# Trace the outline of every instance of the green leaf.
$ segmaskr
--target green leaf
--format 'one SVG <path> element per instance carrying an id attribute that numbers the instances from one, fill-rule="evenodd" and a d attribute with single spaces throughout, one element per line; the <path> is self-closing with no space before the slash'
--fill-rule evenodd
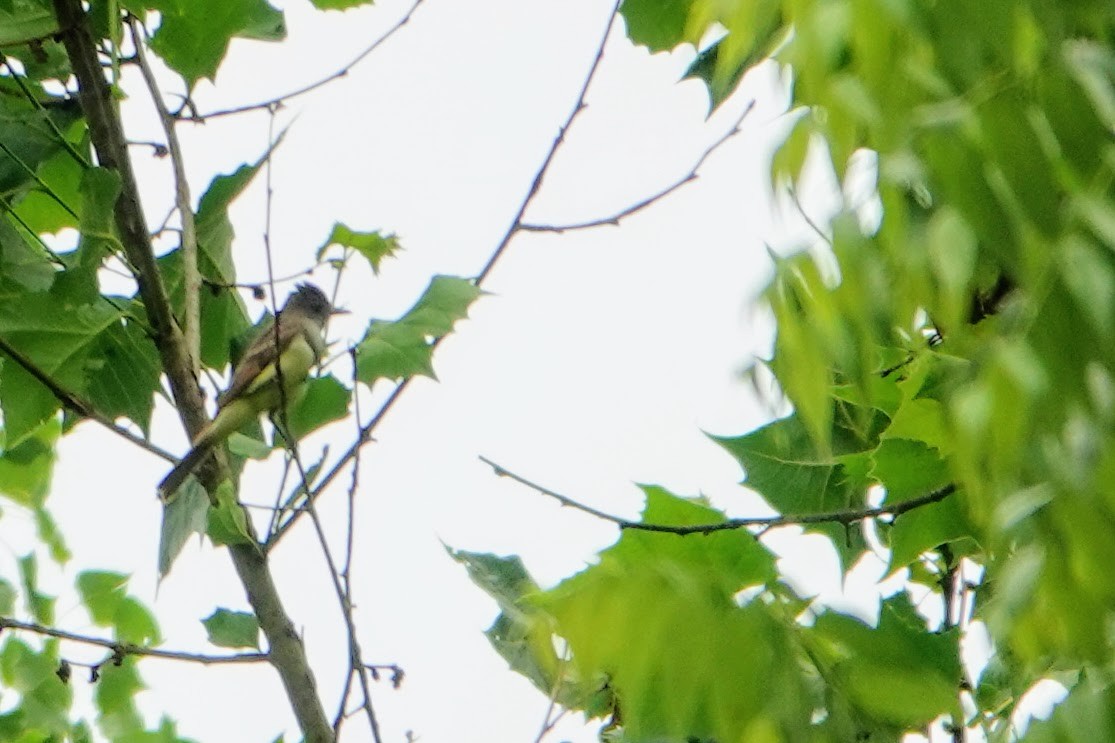
<path id="1" fill-rule="evenodd" d="M 96 368 L 104 361 L 96 355 L 103 349 L 103 335 L 120 322 L 121 312 L 106 302 L 70 304 L 48 294 L 0 293 L 0 336 L 39 370 L 63 388 L 79 394 L 85 389 L 91 365 Z M 8 445 L 15 446 L 58 410 L 59 404 L 52 393 L 13 360 L 5 357 L 0 377 L 0 405 L 3 409 Z"/>
<path id="2" fill-rule="evenodd" d="M 0 47 L 18 44 L 24 44 L 32 40 L 50 37 L 58 31 L 58 23 L 50 6 L 39 3 L 22 3 L 0 4 Z"/>
<path id="3" fill-rule="evenodd" d="M 283 14 L 263 0 L 194 0 L 186 5 L 170 0 L 149 0 L 147 6 L 160 12 L 162 21 L 151 41 L 151 47 L 170 67 L 183 76 L 191 87 L 201 78 L 213 79 L 227 51 L 230 40 L 235 36 L 263 40 L 280 40 L 285 37 L 285 24 Z"/>
<path id="4" fill-rule="evenodd" d="M 873 628 L 853 618 L 830 611 L 821 615 L 806 636 L 836 686 L 853 704 L 870 717 L 904 728 L 921 727 L 942 714 L 956 714 L 958 705 L 958 686 L 961 675 L 958 646 L 959 634 L 955 629 L 940 633 L 930 633 L 923 618 L 916 611 L 905 593 L 901 592 L 883 602 L 877 627 Z"/>
<path id="5" fill-rule="evenodd" d="M 796 415 L 779 420 L 741 437 L 713 438 L 743 466 L 746 474 L 745 485 L 759 494 L 779 513 L 790 516 L 832 512 L 864 506 L 867 486 L 860 474 L 865 468 L 861 460 L 877 441 L 875 432 L 885 424 L 885 416 L 877 414 L 866 436 L 850 428 L 838 425 L 832 432 L 833 455 L 818 454 L 812 438 Z M 845 567 L 849 566 L 866 547 L 860 531 L 846 529 L 840 524 L 809 525 L 806 530 L 827 535 L 840 554 Z"/>
<path id="6" fill-rule="evenodd" d="M 72 556 L 56 523 L 50 513 L 45 508 L 38 508 L 33 511 L 37 535 L 41 542 L 48 548 L 51 559 L 60 564 L 67 563 Z"/>
<path id="7" fill-rule="evenodd" d="M 366 258 L 372 267 L 373 273 L 378 274 L 380 265 L 384 259 L 395 255 L 400 249 L 398 238 L 393 234 L 385 235 L 378 231 L 370 232 L 355 232 L 341 222 L 335 223 L 329 236 L 323 245 L 317 250 L 317 259 L 321 260 L 323 256 L 332 245 L 337 245 L 354 250 Z"/>
<path id="8" fill-rule="evenodd" d="M 33 292 L 47 291 L 53 282 L 57 268 L 49 259 L 44 249 L 38 244 L 32 244 L 26 237 L 22 228 L 16 229 L 8 219 L 0 219 L 0 277 L 17 285 L 22 289 Z"/>
<path id="9" fill-rule="evenodd" d="M 634 43 L 648 46 L 653 51 L 670 50 L 684 41 L 690 41 L 685 32 L 690 10 L 694 0 L 624 0 L 620 8 L 620 12 L 626 22 L 628 36 Z"/>
<path id="10" fill-rule="evenodd" d="M 37 585 L 37 559 L 34 553 L 29 553 L 19 559 L 19 569 L 26 606 L 27 610 L 37 622 L 48 625 L 52 625 L 54 621 L 54 614 L 55 598 L 39 592 Z"/>
<path id="11" fill-rule="evenodd" d="M 227 441 L 230 453 L 236 456 L 259 460 L 266 459 L 273 452 L 273 447 L 258 439 L 235 431 Z"/>
<path id="12" fill-rule="evenodd" d="M 299 440 L 312 432 L 331 422 L 342 419 L 347 416 L 353 393 L 333 375 L 328 375 L 308 379 L 304 394 L 287 416 L 287 422 L 294 437 Z"/>
<path id="13" fill-rule="evenodd" d="M 124 658 L 121 664 L 107 664 L 101 667 L 98 680 L 94 688 L 94 700 L 98 710 L 98 725 L 105 736 L 111 740 L 122 740 L 126 735 L 143 730 L 144 724 L 135 702 L 135 698 L 145 687 L 136 670 L 134 657 L 129 656 Z"/>
<path id="14" fill-rule="evenodd" d="M 554 616 L 556 634 L 566 639 L 572 651 L 571 665 L 582 679 L 606 678 L 622 711 L 625 735 L 632 740 L 750 740 L 749 731 L 772 730 L 769 740 L 781 739 L 811 714 L 804 680 L 788 630 L 764 602 L 756 600 L 741 606 L 722 591 L 729 582 L 724 575 L 710 575 L 704 565 L 650 555 L 636 563 L 612 550 L 601 555 L 600 563 L 567 580 L 544 595 L 538 603 Z M 659 534 L 665 540 L 701 542 L 696 539 Z M 765 693 L 779 688 L 779 695 Z"/>
<path id="15" fill-rule="evenodd" d="M 1035 720 L 1026 732 L 1025 741 L 1029 743 L 1058 743 L 1081 740 L 1109 740 L 1115 736 L 1115 692 L 1109 684 L 1090 677 L 1082 680 L 1056 708 L 1047 720 Z"/>
<path id="16" fill-rule="evenodd" d="M 160 541 L 158 551 L 158 569 L 160 578 L 165 577 L 188 539 L 194 534 L 202 535 L 206 532 L 208 514 L 210 503 L 208 494 L 195 478 L 190 478 L 179 490 L 177 496 L 165 506 L 160 531 Z"/>
<path id="17" fill-rule="evenodd" d="M 158 644 L 161 640 L 157 623 L 153 614 L 135 598 L 129 596 L 123 599 L 118 606 L 113 618 L 116 638 L 122 641 L 145 646 Z"/>
<path id="18" fill-rule="evenodd" d="M 207 618 L 202 621 L 207 630 L 209 641 L 216 646 L 232 648 L 259 648 L 259 624 L 254 614 L 247 612 L 238 612 L 225 609 L 217 609 Z"/>
<path id="19" fill-rule="evenodd" d="M 0 578 L 0 615 L 5 616 L 12 616 L 15 609 L 15 603 L 17 596 L 17 591 L 11 583 L 4 579 Z"/>
<path id="20" fill-rule="evenodd" d="M 373 4 L 374 0 L 311 0 L 312 4 L 320 10 L 345 10 L 356 7 Z"/>
<path id="21" fill-rule="evenodd" d="M 552 630 L 544 613 L 523 600 L 538 593 L 538 586 L 529 575 L 519 558 L 446 549 L 451 557 L 465 567 L 472 581 L 498 602 L 501 613 L 485 634 L 494 648 L 508 663 L 512 669 L 525 677 L 545 694 L 550 694 L 558 682 L 561 663 L 554 649 Z M 570 689 L 563 698 L 573 695 Z"/>
<path id="22" fill-rule="evenodd" d="M 36 234 L 57 233 L 64 228 L 78 228 L 80 215 L 75 216 L 72 210 L 79 209 L 83 203 L 80 187 L 86 165 L 75 159 L 52 132 L 53 141 L 59 148 L 38 167 L 36 173 L 45 186 L 40 186 L 28 192 L 14 204 L 13 211 L 18 220 L 12 220 Z M 70 121 L 55 119 L 60 126 L 59 130 L 77 153 L 90 160 L 86 123 L 80 119 Z M 44 106 L 60 105 L 49 96 L 45 96 Z"/>
<path id="23" fill-rule="evenodd" d="M 96 259 L 85 258 L 88 261 L 94 260 L 98 263 L 101 258 L 122 251 L 122 246 L 118 238 L 114 216 L 114 208 L 121 189 L 120 176 L 113 170 L 97 167 L 86 170 L 82 176 L 80 191 L 82 199 L 81 216 L 79 227 L 81 235 L 81 249 Z"/>
<path id="24" fill-rule="evenodd" d="M 881 442 L 873 454 L 874 466 L 871 475 L 886 488 L 885 505 L 895 505 L 938 489 L 949 482 L 950 474 L 945 463 L 937 452 L 922 442 L 893 438 L 888 438 Z"/>
<path id="25" fill-rule="evenodd" d="M 93 359 L 89 365 L 90 373 L 86 388 L 86 398 L 95 409 L 111 418 L 123 416 L 135 423 L 145 434 L 149 433 L 150 420 L 162 370 L 157 350 L 144 329 L 137 322 L 125 321 L 110 326 L 101 334 L 91 352 Z"/>
<path id="26" fill-rule="evenodd" d="M 128 576 L 118 573 L 103 571 L 84 571 L 77 576 L 76 585 L 84 603 L 94 623 L 100 626 L 113 628 L 117 640 L 145 645 L 158 642 L 159 636 L 157 626 L 151 613 L 136 600 L 126 594 Z"/>
<path id="27" fill-rule="evenodd" d="M 374 322 L 357 348 L 357 379 L 370 386 L 378 379 L 400 379 L 416 375 L 433 376 L 431 342 L 451 332 L 456 321 L 466 317 L 468 308 L 482 293 L 471 281 L 447 276 L 436 276 L 417 303 L 401 318 L 394 322 Z"/>
<path id="28" fill-rule="evenodd" d="M 23 506 L 36 510 L 41 509 L 49 492 L 56 456 L 55 448 L 61 432 L 61 424 L 56 418 L 44 424 L 15 446 L 4 450 L 0 457 L 0 493 Z"/>
<path id="29" fill-rule="evenodd" d="M 119 573 L 103 571 L 84 571 L 77 576 L 76 586 L 94 622 L 100 626 L 110 626 L 117 610 L 126 595 L 128 576 Z"/>
<path id="30" fill-rule="evenodd" d="M 24 643 L 12 637 L 5 642 L 0 655 L 0 672 L 6 688 L 20 695 L 20 727 L 24 730 L 47 732 L 47 737 L 36 740 L 49 740 L 51 733 L 60 737 L 69 727 L 68 714 L 73 701 L 73 689 L 59 678 L 57 671 L 59 666 L 58 641 L 52 638 L 44 643 L 41 651 L 34 650 Z"/>
<path id="31" fill-rule="evenodd" d="M 19 197 L 29 190 L 46 194 L 44 187 L 35 177 L 39 168 L 62 150 L 63 146 L 51 126 L 65 133 L 82 115 L 76 99 L 70 100 L 48 97 L 41 108 L 30 103 L 14 85 L 6 82 L 4 86 L 11 95 L 0 96 L 0 143 L 4 144 L 0 152 L 0 194 L 7 198 Z M 70 211 L 76 213 L 79 206 L 75 203 L 66 203 Z M 63 195 L 54 193 L 57 198 Z"/>
<path id="32" fill-rule="evenodd" d="M 233 201 L 241 195 L 257 174 L 267 157 L 252 164 L 241 165 L 234 173 L 214 177 L 200 200 L 196 216 L 197 241 L 199 250 L 199 267 L 203 276 L 221 284 L 231 285 L 235 283 L 235 269 L 231 249 L 235 233 L 228 212 Z"/>
<path id="33" fill-rule="evenodd" d="M 254 541 L 248 528 L 247 518 L 243 508 L 236 500 L 230 483 L 226 481 L 219 486 L 216 496 L 218 502 L 207 510 L 207 520 L 206 533 L 215 545 L 253 544 Z"/>

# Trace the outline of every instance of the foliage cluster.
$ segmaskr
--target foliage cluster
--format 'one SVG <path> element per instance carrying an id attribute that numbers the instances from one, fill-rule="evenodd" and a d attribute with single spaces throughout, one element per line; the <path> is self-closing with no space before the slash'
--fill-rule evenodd
<path id="1" fill-rule="evenodd" d="M 61 564 L 71 557 L 46 505 L 58 439 L 83 421 L 93 420 L 171 460 L 147 439 L 156 396 L 166 396 L 184 408 L 182 377 L 171 361 L 183 336 L 160 319 L 173 315 L 179 328 L 190 325 L 190 298 L 200 302 L 197 348 L 187 350 L 204 374 L 222 374 L 258 327 L 253 327 L 239 289 L 264 290 L 238 284 L 229 207 L 266 166 L 267 157 L 211 179 L 196 205 L 178 202 L 177 218 L 153 233 L 147 229 L 113 99 L 153 95 L 170 129 L 203 120 L 189 97 L 198 80 L 214 78 L 233 37 L 275 42 L 285 35 L 284 14 L 263 0 L 205 0 L 185 4 L 160 0 L 95 0 L 86 6 L 75 0 L 0 0 L 0 413 L 0 496 L 33 514 L 45 555 Z M 0 579 L 0 669 L 3 688 L 0 739 L 21 741 L 92 740 L 97 734 L 115 741 L 175 741 L 179 738 L 170 719 L 150 730 L 134 704 L 143 685 L 135 667 L 138 656 L 158 654 L 159 632 L 153 615 L 126 592 L 127 576 L 90 570 L 78 574 L 75 589 L 92 625 L 110 629 L 111 637 L 78 636 L 54 629 L 54 598 L 38 588 L 36 552 L 19 560 L 19 575 Z M 331 372 L 315 378 L 286 422 L 297 439 L 349 414 L 355 385 L 433 374 L 430 354 L 481 292 L 472 280 L 439 275 L 406 314 L 396 321 L 371 321 L 364 340 L 339 358 L 342 369 L 351 355 L 353 373 Z M 258 536 L 228 487 L 193 481 L 165 511 L 158 568 L 164 576 L 191 534 L 206 534 L 214 543 L 244 547 L 237 564 L 251 601 L 271 590 L 265 554 L 305 510 L 294 508 L 317 494 L 370 437 L 364 431 L 342 458 L 308 463 L 297 485 L 279 499 L 269 533 Z M 265 611 L 218 610 L 203 620 L 213 646 L 258 649 L 261 626 L 274 652 L 275 636 L 288 636 L 301 648 L 278 604 Z M 355 260 L 365 260 L 374 271 L 400 247 L 394 235 L 358 231 L 338 222 L 316 253 L 316 266 L 338 277 Z M 101 647 L 104 659 L 89 665 L 96 683 L 96 725 L 80 718 L 69 683 L 74 662 L 59 646 L 62 640 Z M 160 89 L 128 71 L 145 64 L 143 50 L 159 57 L 186 101 L 177 112 L 166 111 Z M 258 429 L 231 441 L 232 466 L 288 448 L 279 436 L 269 441 Z M 107 294 L 100 283 L 106 270 L 133 279 L 131 293 Z M 107 96 L 91 90 L 81 65 L 108 79 Z M 333 739 L 321 714 L 316 731 L 299 718 L 310 740 Z M 345 9 L 367 0 L 316 0 L 320 9 Z M 179 659 L 215 663 L 228 656 L 180 653 Z M 186 264 L 195 262 L 201 289 L 191 288 Z M 53 637 L 35 646 L 24 641 L 23 632 Z M 272 652 L 269 659 L 280 669 L 294 657 Z M 269 656 L 247 653 L 230 660 L 266 660 Z M 93 42 L 87 57 L 79 52 L 82 37 Z M 298 691 L 318 706 L 312 686 Z M 19 601 L 30 621 L 14 620 Z"/>
<path id="2" fill-rule="evenodd" d="M 811 602 L 784 585 L 760 531 L 681 536 L 627 528 L 592 568 L 540 593 L 515 560 L 457 554 L 504 608 L 490 639 L 517 669 L 565 704 L 611 718 L 604 735 L 615 740 L 763 741 L 896 740 L 911 732 L 999 740 L 1107 740 L 1115 727 L 1113 678 L 1115 474 L 1115 16 L 1107 2 L 915 0 L 625 0 L 621 10 L 632 40 L 660 52 L 683 44 L 704 45 L 689 74 L 707 82 L 714 107 L 733 91 L 746 71 L 769 57 L 792 72 L 792 129 L 771 163 L 772 184 L 781 192 L 810 176 L 806 154 L 818 153 L 839 180 L 854 158 L 873 163 L 881 220 L 863 212 L 846 186 L 845 208 L 818 229 L 819 245 L 778 260 L 765 299 L 776 319 L 777 339 L 769 367 L 794 413 L 746 435 L 717 440 L 747 473 L 745 483 L 787 520 L 828 537 L 845 571 L 874 550 L 909 588 L 882 601 L 878 622 L 867 624 Z M 644 523 L 659 525 L 718 524 L 726 517 L 702 502 L 647 487 Z M 1057 679 L 1071 691 L 1049 720 L 1021 728 L 1014 716 L 1023 694 L 1042 678 Z M 994 640 L 990 658 L 973 669 L 961 663 L 963 642 L 978 627 Z M 872 506 L 884 513 L 868 520 L 846 515 Z M 906 511 L 902 504 L 935 492 L 941 495 Z M 568 643 L 568 658 L 554 654 L 554 637 Z"/>

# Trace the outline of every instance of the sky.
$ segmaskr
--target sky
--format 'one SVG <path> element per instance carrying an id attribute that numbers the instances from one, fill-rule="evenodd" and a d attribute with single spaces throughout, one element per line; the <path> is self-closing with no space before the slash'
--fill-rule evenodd
<path id="1" fill-rule="evenodd" d="M 498 612 L 444 548 L 518 555 L 543 586 L 581 570 L 618 537 L 615 527 L 569 509 L 492 472 L 478 457 L 606 511 L 633 518 L 642 504 L 636 483 L 660 484 L 681 495 L 705 495 L 732 515 L 763 515 L 763 504 L 738 485 L 743 472 L 706 434 L 739 435 L 770 419 L 773 409 L 743 380 L 742 371 L 770 345 L 770 322 L 756 300 L 770 274 L 768 246 L 781 251 L 816 240 L 801 218 L 769 194 L 769 155 L 788 123 L 784 80 L 772 64 L 759 68 L 711 118 L 703 84 L 680 79 L 694 51 L 652 55 L 628 42 L 618 21 L 586 100 L 526 217 L 531 223 L 568 224 L 610 215 L 681 179 L 754 101 L 739 133 L 710 155 L 695 180 L 617 225 L 570 232 L 517 234 L 484 287 L 486 292 L 434 356 L 438 380 L 418 379 L 389 414 L 362 456 L 355 530 L 356 623 L 366 660 L 403 666 L 407 676 L 399 691 L 380 681 L 372 690 L 385 740 L 466 743 L 534 741 L 546 714 L 547 698 L 510 670 L 482 636 Z M 397 233 L 405 250 L 374 275 L 367 269 L 345 272 L 339 302 L 353 313 L 330 326 L 338 350 L 358 341 L 370 318 L 396 318 L 414 302 L 434 274 L 475 276 L 499 243 L 578 94 L 610 13 L 612 2 L 560 3 L 542 0 L 423 1 L 405 27 L 346 76 L 287 105 L 275 120 L 289 131 L 274 160 L 271 240 L 277 276 L 305 269 L 334 222 Z M 154 570 L 161 512 L 153 492 L 167 464 L 86 422 L 63 440 L 50 503 L 76 556 L 65 573 L 47 571 L 46 585 L 62 592 L 77 569 L 93 566 L 132 574 L 131 591 L 156 609 L 168 649 L 206 650 L 201 619 L 218 607 L 248 609 L 225 552 L 192 542 L 161 585 Z M 214 85 L 203 83 L 194 97 L 201 112 L 270 98 L 337 71 L 408 11 L 410 2 L 385 0 L 370 8 L 321 14 L 300 1 L 285 4 L 290 38 L 282 44 L 235 41 Z M 142 662 L 144 711 L 178 719 L 180 734 L 203 741 L 298 739 L 277 675 L 267 666 L 210 668 L 151 660 Z M 344 678 L 345 644 L 337 602 L 308 520 L 273 555 L 273 568 L 288 609 L 304 639 L 330 714 Z M 258 158 L 267 147 L 269 116 L 256 112 L 181 128 L 195 203 L 212 177 Z M 845 595 L 878 595 L 879 565 L 856 572 L 845 591 L 822 540 L 782 531 L 767 536 L 792 584 L 870 616 L 872 603 L 845 601 Z M 266 190 L 260 178 L 233 208 L 241 282 L 263 281 Z M 136 148 L 135 158 L 150 223 L 158 224 L 173 202 L 168 163 Z M 126 78 L 125 125 L 134 140 L 162 139 L 148 99 Z M 244 501 L 271 501 L 281 468 L 278 454 L 265 464 L 250 463 L 242 491 Z M 350 422 L 337 424 L 303 444 L 303 456 L 342 451 L 354 435 Z M 160 404 L 151 438 L 180 453 L 187 444 L 172 410 Z M 342 546 L 345 497 L 341 486 L 320 503 L 332 545 Z M 545 740 L 589 743 L 600 725 L 569 716 Z M 802 198 L 817 217 L 834 207 L 837 185 L 818 177 Z M 59 605 L 59 624 L 76 631 L 98 634 L 71 595 Z M 25 549 L 19 516 L 0 521 L 0 534 L 12 561 Z M 365 418 L 391 389 L 383 382 L 360 399 Z M 353 718 L 341 740 L 370 741 L 363 719 Z M 244 294 L 254 318 L 265 307 Z M 329 287 L 333 277 L 321 270 L 313 278 Z M 92 688 L 76 682 L 79 698 Z"/>

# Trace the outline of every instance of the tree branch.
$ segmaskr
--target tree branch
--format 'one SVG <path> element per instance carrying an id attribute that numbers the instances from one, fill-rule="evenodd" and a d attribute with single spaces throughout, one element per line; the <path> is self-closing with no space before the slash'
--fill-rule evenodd
<path id="1" fill-rule="evenodd" d="M 560 504 L 613 523 L 623 529 L 650 531 L 680 535 L 703 534 L 755 526 L 769 528 L 779 526 L 824 523 L 850 524 L 865 519 L 886 516 L 896 517 L 911 510 L 944 500 L 956 491 L 956 485 L 951 483 L 921 496 L 905 500 L 898 503 L 875 507 L 793 515 L 786 514 L 772 517 L 753 517 L 726 519 L 721 522 L 691 525 L 673 525 L 646 523 L 630 520 L 593 508 L 531 481 L 510 471 L 482 455 L 479 460 L 492 467 L 497 476 L 508 477 L 542 494 L 556 499 Z"/>
<path id="2" fill-rule="evenodd" d="M 142 33 L 135 18 L 129 17 L 129 24 L 136 53 L 135 57 L 167 139 L 167 148 L 173 168 L 175 188 L 175 200 L 181 223 L 181 242 L 185 306 L 185 341 L 188 355 L 193 361 L 193 374 L 198 374 L 200 370 L 200 290 L 201 282 L 198 264 L 198 248 L 196 234 L 195 214 L 192 209 L 189 185 L 185 171 L 185 162 L 180 142 L 175 128 L 176 120 L 167 108 L 161 96 L 154 73 L 147 60 L 145 51 L 146 35 Z"/>
<path id="3" fill-rule="evenodd" d="M 187 117 L 180 117 L 184 120 L 204 122 L 204 120 L 258 110 L 271 109 L 281 105 L 292 99 L 313 91 L 337 79 L 347 76 L 349 72 L 409 22 L 423 0 L 416 0 L 406 14 L 386 32 L 362 51 L 346 65 L 322 79 L 277 97 L 264 101 L 201 114 L 195 113 Z"/>
<path id="4" fill-rule="evenodd" d="M 751 101 L 738 118 L 732 128 L 705 149 L 686 175 L 663 189 L 610 216 L 564 225 L 546 225 L 527 223 L 519 223 L 519 229 L 523 231 L 561 233 L 607 225 L 618 226 L 621 220 L 647 208 L 699 177 L 698 171 L 710 155 L 727 141 L 740 132 L 742 123 L 755 106 L 755 101 Z"/>
<path id="5" fill-rule="evenodd" d="M 25 622 L 5 617 L 0 617 L 0 629 L 7 629 L 30 632 L 41 635 L 110 649 L 118 657 L 130 655 L 199 663 L 203 665 L 253 663 L 268 661 L 267 653 L 248 653 L 224 655 L 209 655 L 154 648 L 102 638 L 83 635 L 31 622 Z"/>
<path id="6" fill-rule="evenodd" d="M 558 131 L 557 135 L 534 175 L 528 191 L 500 241 L 473 282 L 478 288 L 483 284 L 514 237 L 522 228 L 522 219 L 527 208 L 537 194 L 544 178 L 568 130 L 578 115 L 585 107 L 585 97 L 600 62 L 622 0 L 617 0 L 611 11 L 599 45 L 580 90 L 575 104 Z M 361 448 L 370 441 L 375 430 L 410 384 L 412 376 L 402 380 L 391 393 L 369 423 L 361 428 L 355 441 L 312 491 L 308 491 L 307 498 L 311 502 L 319 496 L 357 455 Z M 269 549 L 279 542 L 306 509 L 302 508 L 297 510 L 284 522 L 276 528 L 265 544 L 265 549 Z M 432 353 L 446 336 L 441 336 L 433 341 L 430 348 Z"/>
<path id="7" fill-rule="evenodd" d="M 167 291 L 159 272 L 139 199 L 139 191 L 128 155 L 123 128 L 97 56 L 97 50 L 89 30 L 81 0 L 52 0 L 61 29 L 60 35 L 79 87 L 79 99 L 89 124 L 90 135 L 101 166 L 119 173 L 122 190 L 113 210 L 124 251 L 133 270 L 180 417 L 192 438 L 209 422 L 203 396 L 178 325 L 171 311 Z M 279 674 L 304 737 L 312 743 L 332 743 L 335 739 L 325 714 L 303 646 L 283 605 L 264 555 L 253 538 L 252 543 L 229 546 L 231 558 L 270 647 L 269 658 Z M 229 474 L 224 463 L 201 472 L 203 483 L 211 494 Z"/>

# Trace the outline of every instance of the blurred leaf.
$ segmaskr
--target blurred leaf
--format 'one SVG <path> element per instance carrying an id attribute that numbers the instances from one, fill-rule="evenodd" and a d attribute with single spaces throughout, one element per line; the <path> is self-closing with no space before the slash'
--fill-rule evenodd
<path id="1" fill-rule="evenodd" d="M 15 603 L 17 596 L 17 591 L 11 583 L 4 579 L 0 578 L 0 615 L 7 616 L 13 615 L 15 608 Z"/>
<path id="2" fill-rule="evenodd" d="M 0 672 L 6 688 L 20 694 L 18 726 L 21 730 L 39 731 L 60 736 L 69 729 L 68 714 L 73 701 L 73 689 L 59 678 L 56 672 L 59 666 L 58 641 L 54 639 L 45 640 L 41 651 L 37 651 L 16 638 L 8 638 L 0 652 Z"/>
<path id="3" fill-rule="evenodd" d="M 55 448 L 61 432 L 60 422 L 56 419 L 51 419 L 14 447 L 6 448 L 0 456 L 0 493 L 23 506 L 33 509 L 41 509 L 49 492 L 55 461 Z"/>
<path id="4" fill-rule="evenodd" d="M 1115 692 L 1107 683 L 1087 677 L 1071 690 L 1067 698 L 1054 708 L 1051 716 L 1046 720 L 1035 720 L 1027 731 L 1025 738 L 1027 743 L 1058 743 L 1081 740 L 1108 740 L 1115 737 Z"/>
<path id="5" fill-rule="evenodd" d="M 738 572 L 727 558 L 731 549 L 752 550 L 750 538 L 738 534 L 714 533 L 717 544 L 702 548 L 704 538 L 681 538 L 667 534 L 638 533 L 657 544 L 624 544 L 636 532 L 625 532 L 618 545 L 601 554 L 599 563 L 566 580 L 542 596 L 538 603 L 554 616 L 556 633 L 567 640 L 572 651 L 572 665 L 583 678 L 606 676 L 619 701 L 626 736 L 633 740 L 680 740 L 685 739 L 750 740 L 749 730 L 770 730 L 762 739 L 776 740 L 810 714 L 801 671 L 787 630 L 761 600 L 738 606 L 727 588 L 749 578 L 750 568 Z M 670 552 L 670 547 L 681 544 L 707 553 L 696 561 Z M 777 697 L 764 693 L 773 687 L 782 690 Z M 677 502 L 664 504 L 667 512 L 678 508 Z M 707 515 L 694 512 L 690 516 L 707 519 Z"/>
<path id="6" fill-rule="evenodd" d="M 227 480 L 219 486 L 216 495 L 217 503 L 208 507 L 206 533 L 212 542 L 217 545 L 252 544 L 254 541 L 248 528 L 247 518 L 242 506 L 236 501 L 231 484 Z"/>
<path id="7" fill-rule="evenodd" d="M 628 36 L 634 43 L 648 46 L 653 51 L 662 51 L 669 50 L 688 39 L 685 34 L 689 12 L 694 0 L 624 0 L 620 7 L 620 12 L 626 23 Z"/>
<path id="8" fill-rule="evenodd" d="M 144 645 L 158 642 L 159 634 L 153 615 L 135 599 L 127 595 L 126 589 L 129 578 L 123 574 L 105 571 L 84 571 L 77 576 L 76 586 L 91 617 L 98 626 L 113 628 L 115 638 L 121 641 Z"/>
<path id="9" fill-rule="evenodd" d="M 135 702 L 135 698 L 145 687 L 136 670 L 134 657 L 128 656 L 118 665 L 114 663 L 106 664 L 101 667 L 98 680 L 94 687 L 94 700 L 99 713 L 97 722 L 102 733 L 110 740 L 122 740 L 126 735 L 144 730 L 143 721 Z"/>
<path id="10" fill-rule="evenodd" d="M 246 612 L 238 612 L 225 609 L 218 609 L 202 622 L 207 630 L 209 642 L 219 647 L 238 648 L 259 648 L 259 637 L 260 631 L 258 622 L 254 614 Z"/>
<path id="11" fill-rule="evenodd" d="M 335 223 L 329 236 L 323 245 L 317 250 L 317 259 L 321 260 L 331 245 L 338 245 L 354 250 L 367 259 L 374 273 L 378 274 L 381 263 L 386 258 L 391 257 L 400 250 L 398 238 L 393 234 L 385 235 L 378 231 L 370 232 L 355 232 L 341 222 Z"/>
<path id="12" fill-rule="evenodd" d="M 925 621 L 914 608 L 905 593 L 901 592 L 883 602 L 878 625 L 875 629 L 853 618 L 830 611 L 821 615 L 808 633 L 809 641 L 834 679 L 834 683 L 861 711 L 884 722 L 907 728 L 919 727 L 944 714 L 955 714 L 958 704 L 958 686 L 961 675 L 958 646 L 959 634 L 954 630 L 935 634 L 928 632 Z"/>
<path id="13" fill-rule="evenodd" d="M 116 611 L 126 594 L 128 576 L 118 573 L 102 571 L 84 571 L 77 576 L 76 586 L 94 622 L 100 626 L 110 626 Z"/>
<path id="14" fill-rule="evenodd" d="M 447 549 L 451 557 L 465 567 L 472 581 L 496 601 L 502 611 L 485 634 L 494 648 L 508 663 L 513 670 L 526 677 L 544 694 L 550 694 L 558 682 L 561 663 L 555 651 L 553 633 L 546 615 L 522 599 L 538 593 L 539 589 L 518 557 L 501 557 L 493 555 Z M 566 693 L 561 696 L 572 704 L 578 703 Z"/>
<path id="15" fill-rule="evenodd" d="M 356 7 L 373 4 L 374 0 L 311 0 L 312 4 L 319 10 L 345 10 Z"/>
<path id="16" fill-rule="evenodd" d="M 190 478 L 179 490 L 176 497 L 165 505 L 161 524 L 158 557 L 158 570 L 160 579 L 167 575 L 174 561 L 190 537 L 194 534 L 200 535 L 206 532 L 208 514 L 210 503 L 208 494 L 195 478 Z"/>
<path id="17" fill-rule="evenodd" d="M 37 564 L 37 559 L 34 553 L 29 553 L 19 559 L 19 567 L 26 608 L 33 618 L 41 624 L 52 625 L 54 621 L 54 614 L 55 598 L 39 592 L 37 582 L 38 577 Z"/>

